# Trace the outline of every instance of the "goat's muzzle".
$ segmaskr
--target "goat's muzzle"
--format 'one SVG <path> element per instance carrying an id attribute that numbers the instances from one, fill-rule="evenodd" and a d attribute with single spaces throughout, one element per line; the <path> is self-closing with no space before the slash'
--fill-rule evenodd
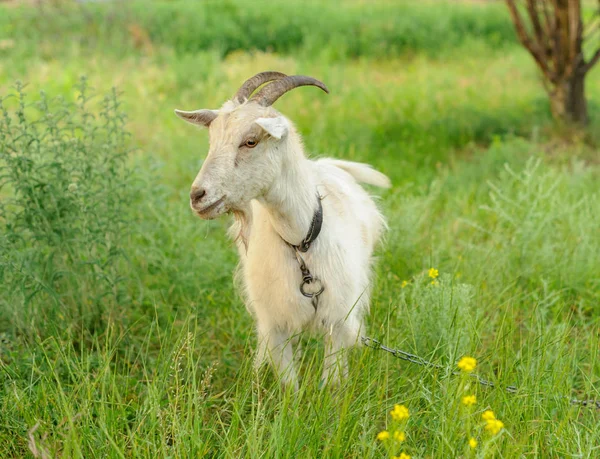
<path id="1" fill-rule="evenodd" d="M 212 202 L 206 202 L 206 192 L 203 190 L 195 190 L 190 195 L 190 205 L 195 214 L 204 219 L 213 219 L 219 216 L 226 211 L 225 196 Z"/>
<path id="2" fill-rule="evenodd" d="M 206 192 L 204 189 L 198 188 L 193 187 L 190 193 L 190 202 L 192 207 L 194 208 L 199 207 L 203 198 L 206 194 Z"/>

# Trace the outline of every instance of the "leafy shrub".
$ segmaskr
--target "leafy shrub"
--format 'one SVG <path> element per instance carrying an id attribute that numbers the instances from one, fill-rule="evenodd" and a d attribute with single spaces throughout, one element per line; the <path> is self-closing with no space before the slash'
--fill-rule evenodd
<path id="1" fill-rule="evenodd" d="M 438 271 L 432 267 L 428 274 L 420 274 L 407 281 L 402 281 L 399 302 L 399 312 L 397 320 L 405 326 L 399 328 L 411 329 L 410 337 L 400 335 L 398 340 L 408 337 L 414 347 L 413 351 L 421 355 L 434 356 L 441 359 L 446 363 L 455 361 L 461 355 L 472 351 L 476 343 L 472 341 L 479 316 L 474 300 L 475 289 L 471 285 L 454 282 L 449 274 L 443 274 L 438 279 Z"/>
<path id="2" fill-rule="evenodd" d="M 84 78 L 78 87 L 77 103 L 70 103 L 60 98 L 50 99 L 42 92 L 38 101 L 31 102 L 20 83 L 13 94 L 0 99 L 0 241 L 0 311 L 3 321 L 9 321 L 14 331 L 25 333 L 36 328 L 32 324 L 77 323 L 92 331 L 103 324 L 105 312 L 122 302 L 122 262 L 132 191 L 131 174 L 126 166 L 128 134 L 124 130 L 125 117 L 121 112 L 116 90 L 104 97 L 98 108 L 93 104 Z"/>

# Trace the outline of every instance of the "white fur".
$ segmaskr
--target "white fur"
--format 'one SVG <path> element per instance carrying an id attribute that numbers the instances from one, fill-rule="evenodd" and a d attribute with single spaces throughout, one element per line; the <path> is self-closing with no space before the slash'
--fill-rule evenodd
<path id="1" fill-rule="evenodd" d="M 236 241 L 240 257 L 240 274 L 247 308 L 256 320 L 258 339 L 257 366 L 269 358 L 285 383 L 297 388 L 297 375 L 294 367 L 293 348 L 299 334 L 306 330 L 322 334 L 325 339 L 326 353 L 323 377 L 325 383 L 338 383 L 348 370 L 343 350 L 358 343 L 369 307 L 372 253 L 385 227 L 385 221 L 372 199 L 358 183 L 360 181 L 383 187 L 390 186 L 389 178 L 364 164 L 330 159 L 310 160 L 305 157 L 301 141 L 291 122 L 271 107 L 262 107 L 252 101 L 239 104 L 229 101 L 222 107 L 216 119 L 210 123 L 210 152 L 192 187 L 192 191 L 202 188 L 206 191 L 202 203 L 191 206 L 202 218 L 214 218 L 225 212 L 233 212 L 237 218 L 230 232 Z M 323 281 L 325 288 L 315 312 L 310 300 L 300 294 L 301 274 L 293 251 L 284 241 L 297 245 L 306 236 L 317 207 L 317 193 L 322 197 L 323 223 L 321 232 L 303 257 L 312 274 Z M 260 136 L 257 147 L 250 149 L 243 146 L 246 138 Z"/>

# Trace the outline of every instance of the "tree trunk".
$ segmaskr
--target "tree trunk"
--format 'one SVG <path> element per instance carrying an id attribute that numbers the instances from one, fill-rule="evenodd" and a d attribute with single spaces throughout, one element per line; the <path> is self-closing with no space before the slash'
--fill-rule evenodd
<path id="1" fill-rule="evenodd" d="M 554 87 L 550 92 L 551 108 L 553 116 L 557 121 L 571 124 L 584 125 L 588 123 L 588 118 L 587 105 L 585 95 L 585 73 L 581 68 L 577 68 L 573 73 L 570 78 Z"/>
<path id="2" fill-rule="evenodd" d="M 583 52 L 583 42 L 595 33 L 597 25 L 592 19 L 585 32 L 582 17 L 582 0 L 506 0 L 507 5 L 520 42 L 530 52 L 541 71 L 550 98 L 552 114 L 556 122 L 582 127 L 589 122 L 585 94 L 585 75 L 600 59 L 600 47 L 596 50 L 586 63 Z M 529 25 L 523 18 L 523 11 L 529 16 Z"/>

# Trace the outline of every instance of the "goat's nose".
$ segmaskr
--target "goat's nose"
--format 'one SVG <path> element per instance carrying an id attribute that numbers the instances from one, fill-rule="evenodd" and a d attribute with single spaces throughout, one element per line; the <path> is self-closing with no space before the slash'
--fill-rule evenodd
<path id="1" fill-rule="evenodd" d="M 196 188 L 191 190 L 190 196 L 191 204 L 193 205 L 197 205 L 202 199 L 205 196 L 206 192 L 204 189 L 198 188 Z"/>

